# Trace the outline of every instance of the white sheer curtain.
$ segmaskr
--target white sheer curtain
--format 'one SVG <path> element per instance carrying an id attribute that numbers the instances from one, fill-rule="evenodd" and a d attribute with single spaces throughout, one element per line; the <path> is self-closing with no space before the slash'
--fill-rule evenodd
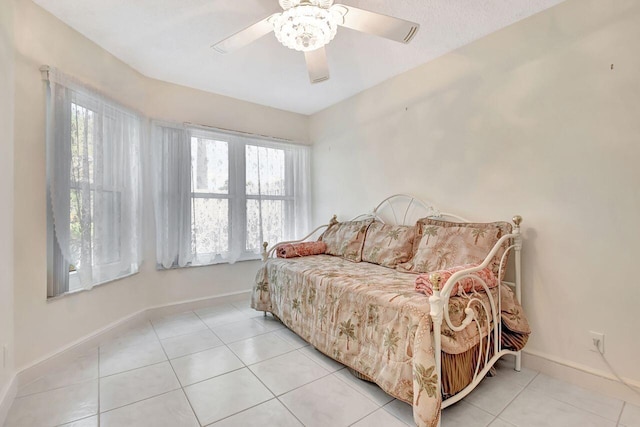
<path id="1" fill-rule="evenodd" d="M 138 115 L 109 100 L 52 68 L 49 72 L 47 107 L 47 162 L 48 190 L 54 237 L 63 260 L 71 271 L 75 270 L 81 287 L 88 290 L 95 285 L 137 272 L 140 261 L 140 195 L 141 173 L 140 166 L 141 120 Z"/>
<path id="2" fill-rule="evenodd" d="M 304 147 L 300 146 L 290 151 L 291 167 L 291 194 L 293 194 L 294 199 L 293 203 L 294 219 L 291 223 L 291 227 L 288 231 L 288 237 L 295 239 L 302 238 L 310 232 L 311 204 L 311 170 L 310 147 Z"/>
<path id="3" fill-rule="evenodd" d="M 154 204 L 156 213 L 157 245 L 157 263 L 160 268 L 182 267 L 189 265 L 207 265 L 224 262 L 233 263 L 239 260 L 258 259 L 262 241 L 276 242 L 301 237 L 308 232 L 310 195 L 309 147 L 292 144 L 275 142 L 260 138 L 199 128 L 188 128 L 155 122 L 151 144 L 153 155 Z"/>
<path id="4" fill-rule="evenodd" d="M 150 147 L 153 194 L 156 228 L 156 258 L 157 264 L 165 268 L 169 268 L 177 266 L 184 267 L 192 261 L 191 238 L 191 147 L 190 140 L 187 130 L 183 127 L 158 122 L 154 122 L 152 126 L 152 138 Z"/>
<path id="5" fill-rule="evenodd" d="M 271 142 L 257 139 L 245 141 L 247 218 L 247 250 L 256 254 L 260 252 L 262 242 L 266 241 L 271 245 L 283 240 L 292 240 L 302 237 L 309 232 L 310 202 L 310 149 L 304 146 Z"/>

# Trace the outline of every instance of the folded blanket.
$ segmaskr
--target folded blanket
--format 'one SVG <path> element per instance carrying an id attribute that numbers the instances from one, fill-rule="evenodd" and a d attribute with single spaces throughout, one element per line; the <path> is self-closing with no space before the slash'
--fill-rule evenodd
<path id="1" fill-rule="evenodd" d="M 324 254 L 327 248 L 326 242 L 321 241 L 314 242 L 306 242 L 290 244 L 285 244 L 278 247 L 276 251 L 277 257 L 282 258 L 302 257 L 304 256 Z"/>
<path id="2" fill-rule="evenodd" d="M 452 275 L 458 271 L 479 266 L 477 264 L 469 264 L 458 266 L 443 270 L 435 271 L 425 274 L 421 274 L 416 278 L 415 285 L 416 291 L 422 292 L 429 296 L 433 294 L 433 285 L 431 282 L 430 276 L 435 273 L 439 274 L 441 278 L 440 287 L 441 289 Z M 472 277 L 467 277 L 454 284 L 453 288 L 450 294 L 452 296 L 459 296 L 472 291 L 483 291 L 484 289 L 480 281 L 476 280 Z M 497 287 L 498 283 L 495 276 L 490 268 L 485 268 L 472 274 L 484 280 L 489 288 Z"/>

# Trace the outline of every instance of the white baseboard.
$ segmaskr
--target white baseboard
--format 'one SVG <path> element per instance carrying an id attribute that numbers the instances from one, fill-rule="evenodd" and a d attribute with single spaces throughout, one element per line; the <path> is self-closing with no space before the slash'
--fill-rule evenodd
<path id="1" fill-rule="evenodd" d="M 0 426 L 4 425 L 7 416 L 12 403 L 17 393 L 17 386 L 16 375 L 14 375 L 9 381 L 7 385 L 0 392 Z"/>
<path id="2" fill-rule="evenodd" d="M 79 355 L 84 353 L 115 337 L 122 332 L 143 322 L 152 319 L 188 310 L 193 310 L 205 307 L 214 302 L 221 303 L 236 301 L 240 298 L 249 297 L 251 290 L 223 294 L 215 296 L 176 302 L 155 306 L 136 312 L 109 324 L 102 328 L 76 340 L 60 348 L 31 363 L 20 368 L 10 383 L 5 389 L 4 393 L 0 395 L 0 426 L 2 425 L 20 386 L 30 383 L 47 372 L 64 363 L 72 360 Z"/>
<path id="3" fill-rule="evenodd" d="M 534 350 L 523 350 L 523 366 L 540 372 L 547 375 L 593 391 L 637 405 L 640 405 L 640 395 L 634 393 L 627 387 L 616 379 L 611 373 L 599 370 L 567 360 L 563 359 Z M 626 382 L 635 388 L 640 392 L 640 383 L 634 380 L 624 378 Z"/>

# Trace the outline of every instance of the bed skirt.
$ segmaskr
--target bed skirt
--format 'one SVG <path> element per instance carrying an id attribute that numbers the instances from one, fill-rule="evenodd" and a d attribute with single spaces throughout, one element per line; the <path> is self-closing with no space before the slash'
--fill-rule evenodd
<path id="1" fill-rule="evenodd" d="M 465 352 L 458 354 L 449 354 L 445 352 L 442 353 L 442 392 L 445 399 L 453 396 L 461 391 L 469 385 L 473 380 L 478 359 L 480 356 L 481 362 L 478 371 L 481 371 L 485 366 L 486 342 L 482 342 L 482 349 L 479 343 Z M 526 345 L 529 335 L 511 331 L 503 323 L 502 342 L 503 348 L 515 351 L 519 351 Z M 352 375 L 359 379 L 370 382 L 375 383 L 373 379 L 362 373 L 352 368 L 348 368 Z M 494 346 L 490 345 L 488 360 L 492 358 L 494 353 Z M 493 376 L 494 368 L 489 372 L 489 376 Z"/>

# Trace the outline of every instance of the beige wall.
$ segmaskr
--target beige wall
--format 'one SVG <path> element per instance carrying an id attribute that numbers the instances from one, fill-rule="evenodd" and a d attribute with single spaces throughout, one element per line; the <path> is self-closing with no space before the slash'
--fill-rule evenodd
<path id="1" fill-rule="evenodd" d="M 0 404 L 13 374 L 13 289 L 14 285 L 13 266 L 13 204 L 14 190 L 13 186 L 14 170 L 13 158 L 14 142 L 13 122 L 14 116 L 14 47 L 13 38 L 14 16 L 13 0 L 0 2 L 0 202 L 0 258 L 3 264 L 0 268 Z M 6 356 L 7 360 L 3 362 L 3 346 L 6 346 Z M 0 422 L 3 416 L 0 412 Z"/>
<path id="2" fill-rule="evenodd" d="M 160 272 L 155 270 L 154 243 L 152 239 L 153 221 L 149 199 L 145 204 L 145 263 L 138 275 L 98 287 L 89 291 L 46 302 L 46 253 L 44 103 L 44 88 L 38 68 L 45 63 L 76 77 L 125 104 L 155 118 L 180 122 L 186 121 L 263 134 L 305 142 L 308 138 L 308 118 L 303 116 L 152 80 L 141 75 L 65 25 L 29 0 L 17 0 L 15 39 L 17 53 L 16 68 L 16 113 L 15 122 L 16 144 L 15 157 L 16 171 L 15 194 L 15 328 L 16 366 L 22 368 L 74 341 L 128 315 L 151 306 L 250 289 L 258 263 L 252 262 Z"/>
<path id="3" fill-rule="evenodd" d="M 534 331 L 527 350 L 602 373 L 608 371 L 596 353 L 588 351 L 588 330 L 605 332 L 606 357 L 622 375 L 638 382 L 640 375 L 637 307 L 640 297 L 637 277 L 640 199 L 640 54 L 640 2 L 633 0 L 570 0 L 565 3 L 498 32 L 371 89 L 311 117 L 313 153 L 314 222 L 325 223 L 335 211 L 343 218 L 372 209 L 383 196 L 405 191 L 430 200 L 443 209 L 477 220 L 509 219 L 516 213 L 524 215 L 524 303 Z"/>

